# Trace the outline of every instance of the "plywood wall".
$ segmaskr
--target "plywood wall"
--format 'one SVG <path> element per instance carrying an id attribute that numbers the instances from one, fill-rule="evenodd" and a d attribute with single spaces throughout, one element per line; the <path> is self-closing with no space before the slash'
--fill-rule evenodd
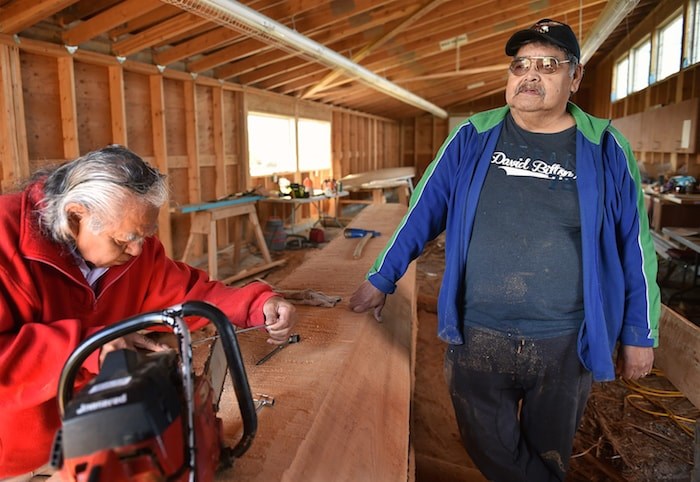
<path id="1" fill-rule="evenodd" d="M 297 182 L 308 176 L 318 187 L 325 178 L 338 178 L 353 172 L 400 166 L 399 127 L 395 121 L 242 87 L 238 85 L 167 69 L 161 73 L 156 67 L 128 60 L 120 64 L 115 57 L 77 50 L 73 56 L 60 46 L 23 38 L 19 44 L 10 36 L 0 35 L 0 188 L 4 193 L 13 190 L 36 170 L 61 163 L 111 143 L 124 144 L 169 176 L 171 191 L 171 209 L 162 209 L 159 235 L 170 254 L 177 258 L 181 255 L 189 232 L 189 215 L 179 214 L 174 207 L 217 199 L 259 186 L 274 188 L 273 178 L 250 178 L 247 167 L 246 112 L 252 110 L 329 120 L 332 124 L 332 168 L 326 171 L 289 173 Z M 219 230 L 219 246 L 229 244 L 238 233 L 224 221 Z M 263 223 L 269 213 L 261 212 L 259 217 Z"/>
<path id="2" fill-rule="evenodd" d="M 402 152 L 403 166 L 414 166 L 416 169 L 416 178 L 414 182 L 417 182 L 423 174 L 429 163 L 433 160 L 439 149 L 445 140 L 448 134 L 448 119 L 440 119 L 427 115 L 411 119 L 401 122 Z"/>

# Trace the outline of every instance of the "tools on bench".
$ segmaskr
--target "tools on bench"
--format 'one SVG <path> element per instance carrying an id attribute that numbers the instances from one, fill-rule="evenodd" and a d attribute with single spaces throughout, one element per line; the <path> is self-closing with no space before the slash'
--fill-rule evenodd
<path id="1" fill-rule="evenodd" d="M 361 238 L 355 249 L 353 253 L 353 258 L 356 259 L 360 258 L 362 256 L 362 252 L 364 248 L 370 239 L 381 235 L 381 233 L 377 231 L 361 229 L 359 228 L 345 228 L 343 232 L 345 238 Z"/>

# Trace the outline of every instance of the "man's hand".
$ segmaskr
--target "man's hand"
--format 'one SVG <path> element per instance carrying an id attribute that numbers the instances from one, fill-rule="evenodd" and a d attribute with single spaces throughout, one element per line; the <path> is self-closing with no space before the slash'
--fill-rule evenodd
<path id="1" fill-rule="evenodd" d="M 653 348 L 649 347 L 641 347 L 625 345 L 621 345 L 618 350 L 617 365 L 616 370 L 619 376 L 626 379 L 635 380 L 643 377 L 649 374 L 652 370 L 654 358 Z"/>
<path id="2" fill-rule="evenodd" d="M 377 321 L 381 321 L 381 315 L 386 299 L 386 294 L 381 291 L 372 285 L 369 281 L 365 280 L 357 289 L 350 298 L 349 305 L 350 309 L 355 312 L 364 312 L 373 309 L 373 315 Z"/>
<path id="3" fill-rule="evenodd" d="M 131 333 L 103 345 L 101 348 L 99 356 L 99 364 L 101 366 L 106 356 L 109 352 L 121 349 L 129 349 L 134 350 L 141 349 L 156 352 L 165 351 L 171 349 L 168 345 L 159 343 L 144 335 L 137 332 L 135 333 Z"/>
<path id="4" fill-rule="evenodd" d="M 288 341 L 291 332 L 295 325 L 297 320 L 295 307 L 290 303 L 281 297 L 276 296 L 267 300 L 263 306 L 263 312 L 265 316 L 265 325 L 270 337 L 267 342 L 271 344 L 280 345 Z"/>

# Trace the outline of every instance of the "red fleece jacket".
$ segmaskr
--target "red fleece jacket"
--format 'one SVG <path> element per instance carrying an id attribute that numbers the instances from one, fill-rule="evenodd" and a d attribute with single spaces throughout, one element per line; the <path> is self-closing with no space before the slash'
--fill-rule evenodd
<path id="1" fill-rule="evenodd" d="M 216 305 L 239 327 L 255 326 L 263 323 L 262 305 L 274 294 L 267 285 L 260 283 L 251 284 L 243 288 L 233 288 L 209 280 L 206 273 L 166 257 L 162 244 L 155 238 L 146 238 L 141 254 L 124 265 L 110 268 L 97 283 L 95 291 L 88 285 L 73 257 L 68 251 L 40 234 L 35 215 L 35 205 L 43 196 L 40 186 L 34 185 L 21 193 L 0 196 L 0 478 L 28 472 L 48 462 L 51 443 L 60 423 L 56 398 L 58 378 L 66 359 L 82 340 L 103 327 L 143 312 L 158 310 L 190 300 L 204 300 Z M 93 356 L 78 378 L 81 385 L 97 372 L 97 356 Z M 191 329 L 199 328 L 207 321 L 202 319 L 190 322 Z"/>

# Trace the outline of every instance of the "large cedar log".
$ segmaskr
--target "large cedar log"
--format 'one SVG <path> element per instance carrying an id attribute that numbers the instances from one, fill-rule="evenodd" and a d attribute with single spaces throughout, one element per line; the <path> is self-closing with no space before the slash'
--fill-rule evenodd
<path id="1" fill-rule="evenodd" d="M 278 284 L 280 289 L 312 289 L 341 297 L 342 301 L 332 308 L 298 305 L 300 343 L 288 346 L 261 366 L 254 363 L 274 347 L 264 343 L 264 333 L 252 332 L 239 337 L 252 392 L 274 396 L 275 406 L 259 411 L 259 429 L 249 451 L 216 480 L 277 481 L 413 481 L 413 466 L 409 459 L 410 406 L 413 382 L 413 362 L 416 312 L 415 263 L 410 266 L 394 294 L 388 297 L 381 324 L 369 313 L 354 313 L 348 309 L 348 300 L 406 212 L 406 207 L 398 204 L 368 206 L 357 215 L 349 227 L 369 229 L 381 232 L 381 236 L 371 239 L 365 247 L 361 258 L 353 260 L 353 252 L 360 239 L 339 236 L 311 257 Z M 227 436 L 234 441 L 240 426 L 237 406 L 232 388 L 226 387 L 221 409 Z"/>

